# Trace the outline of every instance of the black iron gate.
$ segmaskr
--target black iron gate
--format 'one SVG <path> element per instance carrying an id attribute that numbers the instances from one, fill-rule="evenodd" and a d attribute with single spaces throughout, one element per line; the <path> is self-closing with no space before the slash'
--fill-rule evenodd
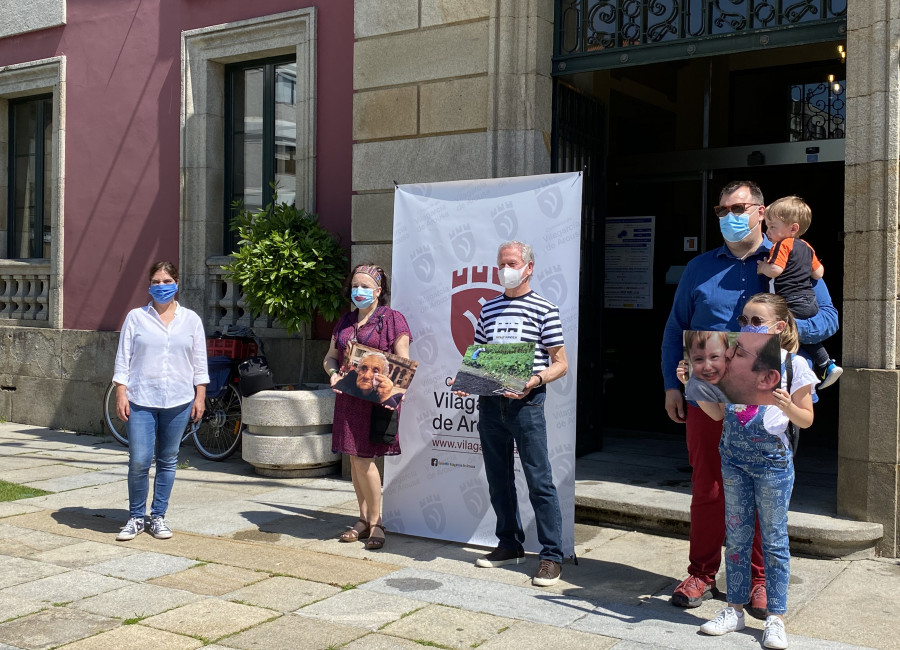
<path id="1" fill-rule="evenodd" d="M 579 347 L 578 374 L 580 378 L 577 401 L 576 454 L 581 455 L 600 449 L 602 441 L 601 401 L 599 397 L 603 389 L 602 327 L 604 254 L 603 239 L 603 190 L 605 186 L 606 124 L 606 109 L 598 100 L 559 80 L 554 81 L 554 122 L 551 154 L 553 172 L 584 171 L 583 187 L 579 327 Z"/>

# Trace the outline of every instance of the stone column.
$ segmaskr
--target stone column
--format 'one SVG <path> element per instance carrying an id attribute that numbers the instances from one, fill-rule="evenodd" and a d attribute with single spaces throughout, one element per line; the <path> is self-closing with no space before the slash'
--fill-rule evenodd
<path id="1" fill-rule="evenodd" d="M 843 348 L 845 373 L 840 382 L 840 433 L 838 467 L 838 514 L 883 524 L 884 536 L 877 549 L 883 556 L 898 556 L 898 449 L 900 445 L 900 362 L 898 328 L 898 235 L 900 196 L 900 29 L 900 4 L 893 0 L 849 2 L 847 46 L 847 100 L 844 299 L 843 308 Z"/>
<path id="2" fill-rule="evenodd" d="M 393 202 L 393 182 L 410 183 L 545 173 L 550 171 L 551 77 L 553 2 L 549 0 L 355 0 L 354 90 L 352 236 L 352 263 L 372 260 L 390 270 Z"/>

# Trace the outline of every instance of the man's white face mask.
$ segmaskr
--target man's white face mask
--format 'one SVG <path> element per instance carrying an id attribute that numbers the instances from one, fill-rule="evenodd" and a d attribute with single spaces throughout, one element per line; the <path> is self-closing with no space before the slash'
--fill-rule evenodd
<path id="1" fill-rule="evenodd" d="M 521 285 L 523 280 L 522 276 L 527 264 L 520 269 L 516 269 L 507 267 L 499 269 L 499 281 L 502 286 L 507 289 L 513 289 Z"/>

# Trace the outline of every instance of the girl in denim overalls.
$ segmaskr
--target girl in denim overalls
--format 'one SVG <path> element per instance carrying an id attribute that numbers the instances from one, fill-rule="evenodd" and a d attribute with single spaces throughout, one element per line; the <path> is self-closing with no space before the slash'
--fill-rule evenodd
<path id="1" fill-rule="evenodd" d="M 725 499 L 726 533 L 726 569 L 728 606 L 700 628 L 704 634 L 719 635 L 744 628 L 744 605 L 750 601 L 750 560 L 755 521 L 758 516 L 763 543 L 768 607 L 763 642 L 766 648 L 782 649 L 788 647 L 783 618 L 786 611 L 790 566 L 789 542 L 787 528 L 788 508 L 794 481 L 794 467 L 787 436 L 789 420 L 801 428 L 808 428 L 813 422 L 812 389 L 817 380 L 804 359 L 795 354 L 799 346 L 796 324 L 784 300 L 775 294 L 757 294 L 749 299 L 738 321 L 743 331 L 775 333 L 781 336 L 781 385 L 773 390 L 774 405 L 750 405 L 698 403 L 714 419 L 724 419 L 720 449 Z M 791 390 L 788 394 L 785 366 L 789 358 L 792 365 Z M 750 354 L 735 347 L 728 355 L 732 363 L 736 354 Z"/>

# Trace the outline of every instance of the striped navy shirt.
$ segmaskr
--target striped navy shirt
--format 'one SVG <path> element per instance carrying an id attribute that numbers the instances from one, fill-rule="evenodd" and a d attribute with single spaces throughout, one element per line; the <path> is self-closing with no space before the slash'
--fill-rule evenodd
<path id="1" fill-rule="evenodd" d="M 489 343 L 505 343 L 532 342 L 536 343 L 533 372 L 538 372 L 549 367 L 550 361 L 549 348 L 565 345 L 558 307 L 532 291 L 522 296 L 511 298 L 502 293 L 483 305 L 476 327 L 474 342 L 478 344 Z"/>

